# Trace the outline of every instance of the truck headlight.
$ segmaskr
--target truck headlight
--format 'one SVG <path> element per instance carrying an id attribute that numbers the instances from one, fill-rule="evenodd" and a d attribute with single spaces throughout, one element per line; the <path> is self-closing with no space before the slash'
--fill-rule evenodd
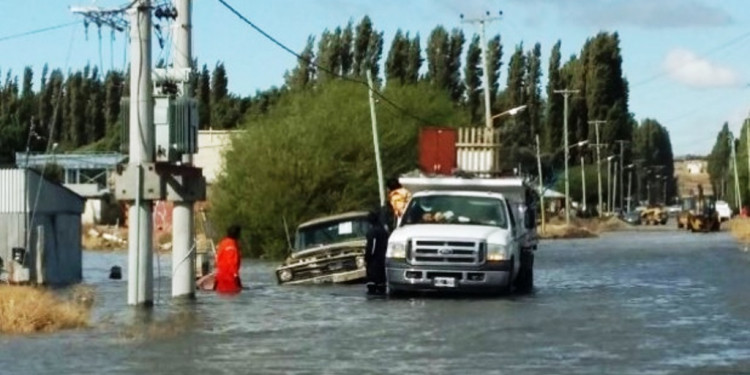
<path id="1" fill-rule="evenodd" d="M 507 260 L 507 253 L 505 245 L 495 244 L 487 244 L 487 261 L 502 261 Z"/>
<path id="2" fill-rule="evenodd" d="M 386 258 L 395 258 L 404 259 L 406 256 L 406 244 L 402 242 L 389 242 L 386 254 Z"/>
<path id="3" fill-rule="evenodd" d="M 293 276 L 292 271 L 288 269 L 285 269 L 279 272 L 279 279 L 284 282 L 290 281 L 291 280 Z"/>
<path id="4" fill-rule="evenodd" d="M 362 269 L 360 268 L 365 268 L 366 264 L 365 259 L 363 256 L 357 256 L 355 259 L 356 267 Z"/>

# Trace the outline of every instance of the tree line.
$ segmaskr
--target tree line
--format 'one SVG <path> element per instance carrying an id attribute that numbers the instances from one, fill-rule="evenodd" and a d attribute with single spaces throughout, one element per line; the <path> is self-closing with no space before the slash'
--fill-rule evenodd
<path id="1" fill-rule="evenodd" d="M 526 109 L 515 116 L 496 119 L 496 124 L 502 131 L 504 169 L 520 167 L 524 173 L 536 174 L 535 137 L 540 136 L 545 182 L 552 187 L 562 184 L 564 99 L 557 89 L 579 90 L 568 98 L 568 133 L 570 144 L 585 140 L 597 144 L 594 120 L 606 121 L 599 128 L 602 160 L 611 155 L 624 156 L 617 164 L 634 167 L 633 193 L 641 200 L 651 197 L 648 187 L 657 174 L 672 177 L 672 152 L 668 131 L 653 118 L 638 122 L 628 108 L 629 88 L 622 66 L 619 34 L 602 32 L 586 40 L 579 53 L 563 58 L 560 41 L 551 46 L 545 83 L 541 44 L 505 46 L 499 34 L 488 37 L 486 73 L 478 35 L 466 35 L 461 29 L 436 26 L 423 42 L 422 36 L 398 29 L 386 50 L 384 36 L 367 16 L 356 23 L 352 22 L 308 37 L 296 64 L 284 74 L 284 84 L 243 97 L 229 92 L 227 71 L 221 62 L 212 67 L 197 64 L 192 87 L 199 104 L 201 129 L 245 129 L 235 140 L 237 147 L 226 154 L 226 169 L 213 190 L 214 218 L 220 227 L 233 221 L 248 223 L 252 254 L 278 256 L 285 251 L 281 211 L 290 225 L 324 213 L 373 206 L 377 201 L 365 77 L 369 70 L 384 98 L 377 104 L 385 172 L 394 176 L 417 167 L 416 145 L 420 128 L 427 125 L 483 126 L 483 77 L 489 77 L 491 113 L 496 114 L 525 104 Z M 60 144 L 60 150 L 118 150 L 120 133 L 120 99 L 128 94 L 129 76 L 114 70 L 102 76 L 95 66 L 64 75 L 58 68 L 48 76 L 44 69 L 38 90 L 34 90 L 32 69 L 25 69 L 19 90 L 18 79 L 7 71 L 4 84 L 0 85 L 0 163 L 11 163 L 13 152 L 25 149 L 29 130 L 35 131 L 29 149 L 43 152 L 49 138 Z M 586 163 L 587 203 L 596 203 L 596 155 L 593 147 L 572 147 L 570 164 L 575 166 L 582 155 Z M 580 198 L 579 166 L 570 169 L 572 198 Z M 667 196 L 675 194 L 675 180 L 667 179 Z M 503 62 L 506 50 L 511 50 L 506 67 Z"/>
<path id="2" fill-rule="evenodd" d="M 738 137 L 729 130 L 729 124 L 725 122 L 717 135 L 715 144 L 707 158 L 707 168 L 713 193 L 716 199 L 724 200 L 734 208 L 736 214 L 741 207 L 750 205 L 750 174 L 748 170 L 748 133 L 750 125 L 746 120 L 739 131 Z"/>
<path id="3" fill-rule="evenodd" d="M 628 84 L 623 72 L 618 33 L 600 33 L 587 40 L 579 54 L 562 61 L 560 41 L 551 48 L 546 86 L 542 75 L 541 46 L 538 42 L 527 50 L 522 43 L 513 48 L 506 68 L 503 64 L 504 47 L 500 35 L 491 36 L 488 43 L 488 71 L 484 72 L 478 35 L 467 36 L 459 28 L 434 27 L 423 44 L 420 35 L 398 30 L 385 53 L 383 35 L 366 16 L 357 24 L 349 23 L 307 38 L 296 65 L 285 74 L 281 96 L 263 116 L 246 116 L 240 126 L 247 131 L 236 136 L 232 149 L 226 155 L 226 170 L 212 190 L 213 218 L 220 228 L 235 222 L 248 223 L 247 251 L 253 255 L 277 257 L 286 253 L 284 222 L 292 226 L 319 215 L 378 206 L 377 191 L 365 77 L 368 69 L 376 81 L 376 88 L 399 108 L 382 101 L 377 106 L 381 153 L 386 174 L 392 177 L 417 168 L 417 141 L 420 128 L 427 125 L 482 126 L 484 101 L 482 79 L 489 76 L 491 113 L 495 114 L 524 104 L 527 109 L 510 118 L 500 118 L 496 123 L 503 131 L 504 169 L 520 167 L 525 173 L 536 174 L 534 137 L 539 134 L 547 185 L 554 186 L 562 183 L 564 101 L 555 91 L 566 88 L 580 90 L 570 97 L 568 119 L 570 144 L 585 140 L 595 145 L 597 136 L 591 120 L 606 121 L 599 129 L 602 159 L 615 154 L 619 165 L 631 166 L 633 199 L 661 202 L 674 194 L 672 149 L 668 131 L 652 118 L 638 123 L 628 107 Z M 597 201 L 595 153 L 593 148 L 572 148 L 571 166 L 583 155 L 586 162 L 587 200 L 591 205 Z M 580 200 L 580 168 L 571 168 L 571 198 Z M 656 176 L 669 176 L 657 185 Z M 622 161 L 617 144 L 623 144 Z M 500 89 L 500 80 L 505 79 L 505 89 Z M 606 161 L 600 168 L 606 174 Z"/>

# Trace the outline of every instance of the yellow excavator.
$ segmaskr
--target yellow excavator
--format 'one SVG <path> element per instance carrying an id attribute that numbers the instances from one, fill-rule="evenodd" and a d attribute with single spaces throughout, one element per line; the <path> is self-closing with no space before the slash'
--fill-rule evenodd
<path id="1" fill-rule="evenodd" d="M 718 213 L 715 208 L 715 202 L 713 197 L 704 196 L 702 186 L 698 184 L 698 195 L 695 200 L 695 209 L 688 211 L 687 224 L 687 228 L 693 232 L 699 232 L 719 231 L 720 227 L 720 221 Z"/>
<path id="2" fill-rule="evenodd" d="M 668 220 L 668 214 L 666 210 L 661 206 L 657 205 L 653 205 L 645 209 L 641 212 L 641 222 L 647 225 L 665 225 Z"/>

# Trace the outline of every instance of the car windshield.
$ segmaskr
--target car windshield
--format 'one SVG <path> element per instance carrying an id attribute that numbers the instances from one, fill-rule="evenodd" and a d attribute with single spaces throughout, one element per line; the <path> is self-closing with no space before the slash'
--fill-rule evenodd
<path id="1" fill-rule="evenodd" d="M 328 245 L 353 240 L 364 239 L 370 226 L 365 217 L 358 217 L 339 220 L 328 221 L 312 225 L 299 228 L 296 234 L 296 241 L 294 251 L 300 251 L 314 247 Z"/>
<path id="2" fill-rule="evenodd" d="M 412 198 L 404 214 L 401 225 L 418 224 L 467 224 L 486 225 L 507 228 L 508 222 L 503 201 L 497 198 L 453 195 L 426 195 Z"/>

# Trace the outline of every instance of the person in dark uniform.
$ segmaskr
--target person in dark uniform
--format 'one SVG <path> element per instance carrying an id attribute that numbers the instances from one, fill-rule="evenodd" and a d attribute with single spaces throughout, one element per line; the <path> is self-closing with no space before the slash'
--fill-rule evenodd
<path id="1" fill-rule="evenodd" d="M 381 294 L 386 292 L 385 257 L 389 234 L 382 222 L 378 212 L 370 212 L 367 219 L 371 226 L 366 235 L 365 259 L 366 263 L 367 285 L 368 294 Z"/>

